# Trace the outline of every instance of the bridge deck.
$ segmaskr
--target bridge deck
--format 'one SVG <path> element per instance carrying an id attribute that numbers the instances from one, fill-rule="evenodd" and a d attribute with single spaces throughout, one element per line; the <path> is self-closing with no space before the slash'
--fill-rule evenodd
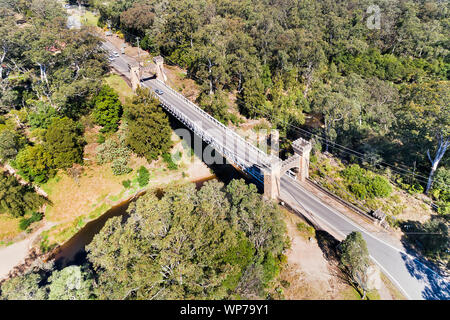
<path id="1" fill-rule="evenodd" d="M 153 90 L 158 89 L 164 92 L 162 95 L 157 95 L 157 97 L 165 108 L 204 140 L 211 145 L 231 162 L 261 182 L 263 178 L 260 169 L 266 168 L 270 165 L 271 161 L 276 161 L 278 158 L 267 154 L 250 143 L 246 141 L 232 130 L 221 123 L 202 110 L 196 105 L 160 81 L 155 79 L 152 79 L 141 82 L 144 86 L 152 88 Z"/>

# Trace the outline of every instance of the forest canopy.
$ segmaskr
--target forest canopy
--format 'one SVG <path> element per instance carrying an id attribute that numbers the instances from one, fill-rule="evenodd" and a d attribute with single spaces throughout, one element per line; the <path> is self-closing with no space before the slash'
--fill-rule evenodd
<path id="1" fill-rule="evenodd" d="M 232 180 L 227 186 L 215 180 L 207 182 L 198 190 L 194 184 L 180 185 L 166 188 L 162 196 L 151 190 L 130 205 L 126 216 L 110 218 L 87 247 L 87 259 L 83 265 L 71 265 L 59 270 L 53 266 L 42 268 L 4 282 L 0 288 L 0 299 L 113 299 L 117 300 L 154 299 L 243 299 L 266 298 L 272 282 L 276 279 L 286 258 L 283 253 L 288 246 L 285 227 L 278 207 L 262 199 L 253 184 L 247 185 L 244 180 Z"/>
<path id="2" fill-rule="evenodd" d="M 231 102 L 225 98 L 230 93 L 236 97 L 236 104 L 241 114 L 254 118 L 266 118 L 279 129 L 285 145 L 299 136 L 314 137 L 322 144 L 323 150 L 345 158 L 373 164 L 390 163 L 395 175 L 417 171 L 411 183 L 421 185 L 426 192 L 431 190 L 433 178 L 439 166 L 448 167 L 448 157 L 444 156 L 449 146 L 450 119 L 449 80 L 450 72 L 449 29 L 450 5 L 449 1 L 419 0 L 389 1 L 350 0 L 346 1 L 322 0 L 201 0 L 197 1 L 173 0 L 162 2 L 155 0 L 135 0 L 105 1 L 91 1 L 100 14 L 99 25 L 109 24 L 113 29 L 121 30 L 127 39 L 134 42 L 139 36 L 141 47 L 153 54 L 161 54 L 167 61 L 187 69 L 188 75 L 200 85 L 199 105 L 222 121 L 233 120 L 227 113 Z M 139 9 L 149 13 L 144 20 L 143 15 L 132 15 Z M 379 16 L 374 16 L 373 4 L 379 9 Z M 373 24 L 379 17 L 379 27 Z"/>

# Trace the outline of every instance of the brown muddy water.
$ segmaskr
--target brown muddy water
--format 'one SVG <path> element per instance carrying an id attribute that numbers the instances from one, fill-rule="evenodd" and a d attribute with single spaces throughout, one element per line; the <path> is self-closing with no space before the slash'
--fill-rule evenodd
<path id="1" fill-rule="evenodd" d="M 55 249 L 55 250 L 50 256 L 49 260 L 54 259 L 59 267 L 63 267 L 69 264 L 83 261 L 85 257 L 85 247 L 92 241 L 94 237 L 103 227 L 107 221 L 111 218 L 119 216 L 126 216 L 128 207 L 132 202 L 137 200 L 140 196 L 144 195 L 147 191 L 141 191 L 141 192 L 118 204 L 109 209 L 98 218 L 89 222 L 65 243 Z M 198 189 L 202 187 L 205 182 L 216 178 L 216 175 L 212 175 L 195 181 L 193 181 Z M 164 190 L 159 188 L 160 189 L 153 190 L 158 197 L 162 197 Z"/>
<path id="2" fill-rule="evenodd" d="M 119 216 L 126 218 L 127 214 L 127 210 L 131 202 L 135 200 L 146 192 L 144 191 L 139 194 L 132 197 L 116 205 L 107 211 L 98 218 L 88 223 L 70 239 L 60 246 L 56 248 L 50 256 L 48 260 L 55 259 L 57 267 L 61 268 L 71 264 L 82 264 L 86 262 L 86 254 L 85 247 L 92 241 L 94 237 L 103 227 L 108 219 Z M 222 161 L 218 164 L 208 165 L 213 173 L 212 175 L 198 180 L 192 181 L 198 189 L 202 187 L 205 182 L 210 180 L 215 179 L 227 184 L 234 179 L 244 179 L 249 183 L 254 182 L 230 164 L 226 159 L 222 157 Z M 200 137 L 193 135 L 193 140 L 191 145 L 196 145 L 194 140 L 198 140 L 202 145 L 202 152 L 207 146 Z M 180 127 L 184 127 L 179 123 L 170 117 L 171 124 L 173 128 Z M 158 197 L 163 195 L 164 189 L 158 189 L 154 191 Z M 197 154 L 197 150 L 196 155 L 202 160 L 202 154 Z"/>

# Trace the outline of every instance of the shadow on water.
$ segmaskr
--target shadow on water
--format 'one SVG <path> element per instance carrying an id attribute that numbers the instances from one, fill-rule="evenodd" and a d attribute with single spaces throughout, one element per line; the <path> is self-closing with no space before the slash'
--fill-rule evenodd
<path id="1" fill-rule="evenodd" d="M 55 250 L 52 256 L 58 269 L 73 264 L 80 265 L 87 262 L 87 255 L 85 248 L 93 239 L 95 235 L 99 232 L 110 218 L 121 216 L 125 219 L 127 218 L 127 210 L 131 202 L 135 200 L 146 192 L 141 193 L 121 203 L 116 205 L 107 211 L 97 219 L 89 222 L 69 240 Z M 211 176 L 194 181 L 198 190 L 204 183 L 210 180 L 215 179 L 227 184 L 234 179 L 244 179 L 249 183 L 254 183 L 254 181 L 246 176 L 235 168 L 222 157 L 217 156 L 219 164 L 208 165 L 212 172 Z M 202 146 L 199 150 L 193 149 L 197 157 L 203 160 L 203 155 L 206 148 L 209 148 L 207 144 L 202 141 L 201 138 L 191 133 L 191 138 L 190 145 L 193 146 L 197 143 Z M 173 129 L 183 128 L 188 129 L 170 115 L 170 122 Z M 153 191 L 159 199 L 163 196 L 164 190 L 160 188 Z M 211 150 L 213 156 L 215 151 Z M 262 190 L 258 186 L 260 193 Z"/>
<path id="2" fill-rule="evenodd" d="M 58 247 L 52 257 L 55 261 L 57 267 L 64 267 L 69 264 L 82 264 L 85 260 L 86 257 L 85 246 L 89 244 L 97 233 L 103 228 L 107 220 L 114 217 L 125 215 L 130 203 L 138 197 L 132 197 L 126 200 L 115 206 L 114 206 L 98 218 L 89 222 L 71 238 L 62 245 Z M 139 196 L 143 194 L 142 192 Z"/>
<path id="3" fill-rule="evenodd" d="M 190 136 L 186 142 L 185 140 L 185 144 L 189 145 L 197 158 L 204 160 L 205 153 L 210 154 L 217 159 L 217 163 L 212 164 L 207 166 L 212 170 L 214 176 L 220 181 L 227 184 L 234 179 L 244 179 L 248 183 L 252 183 L 258 186 L 260 193 L 262 190 L 258 185 L 253 178 L 247 176 L 237 169 L 223 157 L 218 153 L 214 150 L 198 136 L 191 132 Z M 181 129 L 190 130 L 175 118 L 169 114 L 169 118 L 171 126 L 173 130 Z M 196 145 L 201 146 L 201 148 L 195 148 Z"/>

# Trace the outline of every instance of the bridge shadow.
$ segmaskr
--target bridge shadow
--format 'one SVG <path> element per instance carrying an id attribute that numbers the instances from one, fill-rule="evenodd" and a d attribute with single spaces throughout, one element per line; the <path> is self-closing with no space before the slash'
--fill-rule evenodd
<path id="1" fill-rule="evenodd" d="M 322 252 L 325 258 L 328 262 L 330 266 L 329 270 L 330 274 L 337 278 L 344 283 L 349 286 L 355 289 L 360 295 L 362 298 L 363 294 L 358 286 L 351 280 L 351 276 L 347 273 L 346 269 L 340 264 L 339 244 L 342 243 L 327 232 L 323 230 L 316 230 L 316 238 L 318 245 Z"/>
<path id="2" fill-rule="evenodd" d="M 440 217 L 433 216 L 430 221 L 437 223 L 433 229 L 417 221 L 413 221 L 409 220 L 401 223 L 400 227 L 403 232 L 401 240 L 407 254 L 401 253 L 401 256 L 410 275 L 416 279 L 425 283 L 425 287 L 421 294 L 423 299 L 430 300 L 450 300 L 450 282 L 445 277 L 436 263 L 425 259 L 423 256 L 432 255 L 432 250 L 437 251 L 440 244 L 443 251 L 448 250 L 448 233 L 444 222 L 440 222 Z M 448 260 L 446 266 L 442 264 L 443 269 L 449 270 Z"/>
<path id="3" fill-rule="evenodd" d="M 153 76 L 143 77 L 139 80 L 142 82 L 144 82 L 149 80 L 153 80 L 156 79 L 156 75 L 151 75 Z"/>
<path id="4" fill-rule="evenodd" d="M 169 117 L 170 124 L 173 130 L 182 129 L 186 129 L 191 133 L 189 138 L 182 144 L 187 144 L 198 159 L 202 160 L 211 170 L 213 175 L 220 181 L 227 184 L 234 179 L 244 179 L 247 183 L 251 183 L 255 184 L 259 192 L 263 194 L 263 187 L 260 183 L 250 176 L 244 173 L 235 167 L 224 157 L 219 153 L 213 149 L 206 143 L 199 136 L 195 134 L 187 127 L 177 119 L 167 112 L 166 113 Z M 204 160 L 205 149 L 217 160 L 217 163 L 207 164 Z M 193 146 L 201 146 L 201 148 L 196 148 Z M 185 138 L 178 135 L 181 138 Z"/>

